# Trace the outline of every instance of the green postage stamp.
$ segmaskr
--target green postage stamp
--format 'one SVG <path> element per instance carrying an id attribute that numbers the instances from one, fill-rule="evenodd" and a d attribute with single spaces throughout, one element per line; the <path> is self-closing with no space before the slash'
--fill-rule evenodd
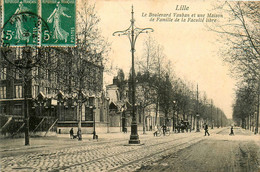
<path id="1" fill-rule="evenodd" d="M 75 9 L 76 5 L 75 4 L 75 0 L 41 0 L 42 14 L 42 19 L 47 22 L 48 26 L 48 28 L 42 25 L 42 45 L 51 46 L 74 46 L 75 44 Z"/>
<path id="2" fill-rule="evenodd" d="M 76 18 L 76 4 L 75 0 L 3 0 L 3 18 L 4 18 L 2 26 L 2 45 L 15 46 L 35 45 L 50 46 L 75 46 Z"/>
<path id="3" fill-rule="evenodd" d="M 5 45 L 13 46 L 34 45 L 32 44 L 37 45 L 37 37 L 38 33 L 37 24 L 37 0 L 31 0 L 27 1 L 27 0 L 22 1 L 16 0 L 4 0 L 3 16 L 4 18 L 2 37 L 2 40 Z"/>

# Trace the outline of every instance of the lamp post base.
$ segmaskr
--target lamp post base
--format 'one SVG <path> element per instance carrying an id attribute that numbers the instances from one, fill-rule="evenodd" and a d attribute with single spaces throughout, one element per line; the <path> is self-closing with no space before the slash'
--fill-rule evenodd
<path id="1" fill-rule="evenodd" d="M 97 139 L 97 136 L 95 130 L 93 133 L 93 139 Z"/>
<path id="2" fill-rule="evenodd" d="M 140 144 L 139 136 L 137 135 L 130 135 L 129 145 L 130 144 Z"/>
<path id="3" fill-rule="evenodd" d="M 134 123 L 136 122 L 132 122 L 131 127 L 131 133 L 130 137 L 129 144 L 140 144 L 139 135 L 137 133 L 137 124 Z"/>

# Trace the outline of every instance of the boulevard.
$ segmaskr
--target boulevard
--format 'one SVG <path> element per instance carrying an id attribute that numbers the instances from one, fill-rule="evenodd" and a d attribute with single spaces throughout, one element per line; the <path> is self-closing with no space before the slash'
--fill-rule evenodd
<path id="1" fill-rule="evenodd" d="M 229 2 L 193 1 L 127 1 L 43 0 L 4 0 L 1 4 L 0 100 L 0 172 L 60 171 L 107 172 L 148 172 L 152 171 L 181 172 L 260 172 L 260 137 L 259 133 L 260 99 L 260 42 L 259 38 L 260 4 L 256 2 L 241 3 L 240 1 Z"/>
<path id="2" fill-rule="evenodd" d="M 100 134 L 98 141 L 92 140 L 91 135 L 83 135 L 83 140 L 70 139 L 68 135 L 59 135 L 56 137 L 47 137 L 31 138 L 32 146 L 22 146 L 23 139 L 5 139 L 1 140 L 1 171 L 181 171 L 259 171 L 260 153 L 260 139 L 259 135 L 253 135 L 250 131 L 239 128 L 234 128 L 235 136 L 229 136 L 230 127 L 224 128 L 216 128 L 209 131 L 211 136 L 204 136 L 203 129 L 201 132 L 173 133 L 169 136 L 154 137 L 152 132 L 139 135 L 141 143 L 140 145 L 130 146 L 128 143 L 129 134 L 117 133 Z"/>

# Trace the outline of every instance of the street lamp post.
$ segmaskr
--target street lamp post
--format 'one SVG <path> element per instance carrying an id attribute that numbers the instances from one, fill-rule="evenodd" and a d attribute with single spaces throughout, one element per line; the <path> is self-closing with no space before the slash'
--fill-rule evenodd
<path id="1" fill-rule="evenodd" d="M 196 132 L 200 132 L 199 121 L 199 112 L 198 114 L 199 108 L 199 104 L 198 95 L 199 97 L 198 92 L 198 83 L 197 86 L 197 95 L 196 108 L 197 114 L 196 112 L 197 125 L 196 129 L 197 127 Z"/>
<path id="2" fill-rule="evenodd" d="M 93 119 L 93 139 L 96 139 L 96 132 L 95 119 L 94 108 L 95 110 L 95 105 L 94 100 L 95 102 L 95 98 L 96 97 L 92 96 L 90 97 L 89 98 L 89 105 Z"/>
<path id="3" fill-rule="evenodd" d="M 199 123 L 199 114 L 197 112 L 196 116 L 197 122 L 197 126 L 196 129 L 197 127 L 196 132 L 200 132 Z"/>
<path id="4" fill-rule="evenodd" d="M 213 116 L 212 107 L 213 109 L 212 105 L 213 107 L 212 99 L 211 102 L 211 129 L 213 129 L 213 117 L 212 119 Z"/>
<path id="5" fill-rule="evenodd" d="M 173 114 L 173 126 L 172 130 L 174 133 L 175 129 L 175 122 L 174 118 L 176 110 L 176 101 L 174 99 L 173 104 L 173 109 L 174 107 Z"/>
<path id="6" fill-rule="evenodd" d="M 219 129 L 219 120 L 218 117 L 219 119 L 218 114 L 218 108 L 217 111 L 217 124 Z"/>
<path id="7" fill-rule="evenodd" d="M 135 19 L 134 21 L 134 16 L 133 5 L 132 8 L 132 13 L 131 11 L 132 16 L 131 23 L 130 27 L 125 30 L 121 31 L 117 31 L 113 33 L 113 36 L 118 35 L 118 36 L 123 35 L 129 36 L 128 37 L 131 45 L 132 63 L 132 118 L 131 129 L 131 133 L 130 137 L 129 144 L 139 144 L 140 142 L 137 129 L 137 125 L 135 107 L 135 75 L 134 64 L 134 60 L 135 44 L 138 36 L 142 33 L 148 33 L 149 31 L 153 32 L 153 29 L 151 28 L 138 28 L 134 25 Z"/>
<path id="8" fill-rule="evenodd" d="M 222 112 L 220 115 L 221 121 L 220 119 L 220 123 L 221 129 L 223 127 L 222 122 Z"/>
<path id="9" fill-rule="evenodd" d="M 106 111 L 107 115 L 107 133 L 109 133 L 109 104 L 110 98 L 107 98 L 107 106 L 106 104 L 107 108 L 107 113 Z"/>
<path id="10" fill-rule="evenodd" d="M 125 129 L 126 131 L 125 122 L 125 116 L 126 118 L 125 114 L 125 110 L 123 106 L 121 109 L 122 118 L 121 122 L 122 120 L 122 124 L 121 128 L 122 126 L 122 131 L 125 132 L 126 132 Z"/>

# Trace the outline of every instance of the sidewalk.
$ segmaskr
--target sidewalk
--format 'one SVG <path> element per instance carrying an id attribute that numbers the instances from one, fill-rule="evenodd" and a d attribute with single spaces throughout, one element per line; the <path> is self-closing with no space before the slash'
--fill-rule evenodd
<path id="1" fill-rule="evenodd" d="M 111 133 L 97 134 L 98 136 L 98 140 L 93 140 L 93 135 L 91 134 L 83 134 L 82 137 L 82 141 L 78 141 L 78 139 L 70 139 L 70 135 L 68 134 L 57 134 L 57 136 L 39 137 L 31 137 L 30 139 L 30 143 L 29 147 L 24 145 L 25 139 L 23 138 L 16 138 L 10 139 L 12 138 L 1 139 L 0 142 L 0 155 L 4 152 L 17 151 L 24 151 L 29 150 L 31 151 L 40 149 L 57 148 L 67 147 L 71 147 L 75 145 L 83 145 L 88 144 L 92 145 L 93 144 L 105 142 L 109 142 L 115 140 L 115 142 L 118 140 L 122 141 L 125 140 L 126 144 L 128 141 L 131 133 L 127 132 L 129 133 Z M 145 135 L 141 133 L 139 133 L 140 140 L 141 139 L 147 137 L 153 137 L 153 132 L 148 131 Z"/>
<path id="2" fill-rule="evenodd" d="M 91 134 L 83 134 L 82 137 L 82 141 L 78 141 L 77 139 L 70 139 L 70 135 L 68 134 L 57 134 L 56 136 L 40 137 L 31 137 L 30 140 L 30 146 L 25 146 L 24 143 L 24 138 L 17 138 L 11 139 L 9 138 L 0 140 L 0 154 L 4 152 L 21 151 L 31 151 L 40 149 L 57 148 L 71 147 L 75 145 L 84 145 L 88 144 L 90 145 L 98 143 L 115 141 L 115 142 L 120 141 L 124 141 L 124 139 L 127 145 L 131 132 L 125 133 L 119 132 L 117 133 L 106 133 L 98 134 L 97 132 L 98 138 L 98 140 L 93 140 L 93 135 Z M 138 131 L 139 136 L 140 140 L 147 138 L 151 138 L 155 137 L 153 135 L 154 131 L 146 131 L 144 135 L 142 131 Z M 221 128 L 216 128 L 213 130 L 210 129 L 210 132 L 216 133 L 222 130 Z M 183 133 L 171 133 L 171 135 L 173 135 L 188 134 L 185 132 Z M 204 130 L 201 129 L 201 130 L 198 134 L 204 135 Z M 196 129 L 190 132 L 192 133 L 196 133 Z"/>
<path id="3" fill-rule="evenodd" d="M 47 147 L 51 147 L 68 146 L 78 144 L 87 143 L 100 142 L 107 141 L 113 139 L 124 139 L 128 138 L 128 134 L 118 133 L 111 133 L 106 134 L 101 134 L 97 136 L 99 136 L 99 140 L 93 140 L 93 135 L 91 134 L 83 134 L 82 137 L 82 141 L 78 141 L 77 139 L 70 139 L 70 135 L 68 134 L 58 134 L 57 136 L 39 137 L 31 137 L 30 139 L 30 143 L 29 147 L 24 145 L 25 139 L 23 138 L 16 138 L 10 139 L 12 138 L 2 139 L 0 141 L 0 152 L 15 150 L 20 150 L 40 148 Z"/>

